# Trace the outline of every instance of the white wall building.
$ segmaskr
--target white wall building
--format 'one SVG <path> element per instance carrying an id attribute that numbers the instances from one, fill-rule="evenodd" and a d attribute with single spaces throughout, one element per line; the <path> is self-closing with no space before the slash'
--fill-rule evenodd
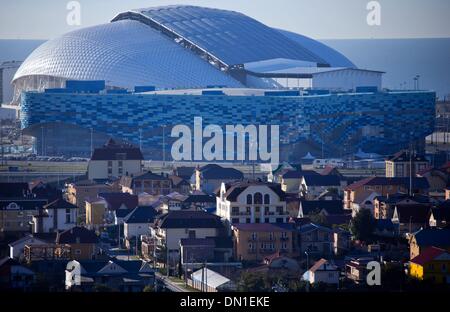
<path id="1" fill-rule="evenodd" d="M 33 216 L 32 227 L 33 233 L 49 233 L 57 231 L 67 230 L 73 228 L 77 223 L 77 215 L 78 207 L 62 199 L 58 199 L 44 206 L 42 210 L 37 215 Z"/>
<path id="2" fill-rule="evenodd" d="M 321 259 L 315 263 L 310 269 L 303 274 L 303 279 L 311 284 L 318 283 L 322 283 L 335 285 L 339 285 L 339 271 L 337 267 L 333 264 L 329 263 L 326 259 Z"/>
<path id="3" fill-rule="evenodd" d="M 13 77 L 18 69 L 22 63 L 21 61 L 8 61 L 0 64 L 0 104 L 8 104 L 12 102 L 14 94 L 14 88 L 12 84 Z"/>
<path id="4" fill-rule="evenodd" d="M 130 176 L 142 173 L 142 166 L 143 156 L 139 148 L 134 147 L 130 145 L 120 144 L 116 144 L 111 138 L 103 147 L 95 149 L 88 165 L 88 180 L 103 180 L 115 177 Z"/>
<path id="5" fill-rule="evenodd" d="M 258 182 L 238 182 L 228 186 L 223 182 L 217 198 L 216 214 L 222 218 L 234 224 L 239 223 L 282 223 L 286 222 L 289 215 L 286 208 L 285 193 L 281 190 L 281 186 L 278 184 Z"/>

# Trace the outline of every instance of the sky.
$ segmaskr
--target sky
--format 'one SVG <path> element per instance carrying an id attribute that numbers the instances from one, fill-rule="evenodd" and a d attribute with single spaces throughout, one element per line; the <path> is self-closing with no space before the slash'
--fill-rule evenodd
<path id="1" fill-rule="evenodd" d="M 370 26 L 367 22 L 367 16 L 370 12 L 367 8 L 368 0 L 174 0 L 79 0 L 81 23 L 78 27 L 70 25 L 66 22 L 69 12 L 67 5 L 71 0 L 0 0 L 0 39 L 50 39 L 66 32 L 80 28 L 109 22 L 117 13 L 136 8 L 176 4 L 185 4 L 227 9 L 241 12 L 270 26 L 297 32 L 316 39 L 357 39 L 380 38 L 435 38 L 450 37 L 450 0 L 379 0 L 381 17 L 379 26 Z"/>

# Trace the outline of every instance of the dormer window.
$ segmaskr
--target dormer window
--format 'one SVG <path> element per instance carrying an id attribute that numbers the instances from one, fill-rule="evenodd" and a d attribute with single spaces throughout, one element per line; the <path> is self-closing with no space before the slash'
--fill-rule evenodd
<path id="1" fill-rule="evenodd" d="M 247 196 L 247 204 L 250 204 L 251 206 L 252 202 L 252 196 L 253 195 L 249 194 Z"/>

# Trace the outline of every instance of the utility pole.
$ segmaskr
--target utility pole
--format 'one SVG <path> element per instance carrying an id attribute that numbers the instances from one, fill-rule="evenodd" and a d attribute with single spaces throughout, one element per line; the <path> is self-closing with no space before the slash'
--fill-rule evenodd
<path id="1" fill-rule="evenodd" d="M 142 150 L 142 130 L 143 129 L 139 128 L 139 145 L 141 152 Z"/>
<path id="2" fill-rule="evenodd" d="M 413 185 L 412 180 L 413 179 L 412 174 L 412 142 L 411 144 L 409 153 L 410 159 L 410 172 L 409 174 L 410 178 L 409 185 L 410 183 L 409 188 L 410 194 L 408 195 L 412 196 L 412 189 Z"/>
<path id="3" fill-rule="evenodd" d="M 90 145 L 91 157 L 92 159 L 93 151 L 93 129 L 91 126 L 90 131 Z"/>
<path id="4" fill-rule="evenodd" d="M 44 128 L 45 127 L 41 126 L 41 156 L 44 156 Z"/>
<path id="5" fill-rule="evenodd" d="M 165 167 L 166 158 L 165 151 L 166 147 L 165 136 L 165 131 L 166 125 L 163 125 L 163 167 Z"/>

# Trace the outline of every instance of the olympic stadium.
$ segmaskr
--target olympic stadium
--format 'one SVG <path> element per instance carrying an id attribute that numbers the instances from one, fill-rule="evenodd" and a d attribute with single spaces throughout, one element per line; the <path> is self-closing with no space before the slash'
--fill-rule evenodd
<path id="1" fill-rule="evenodd" d="M 291 160 L 300 158 L 309 152 L 317 155 L 324 146 L 327 156 L 335 156 L 361 149 L 365 151 L 384 154 L 393 152 L 413 142 L 420 144 L 433 129 L 435 98 L 434 92 L 415 90 L 394 91 L 382 89 L 383 72 L 359 68 L 342 54 L 319 42 L 299 34 L 272 28 L 238 12 L 191 6 L 165 6 L 127 11 L 114 16 L 110 23 L 77 30 L 48 41 L 36 49 L 23 63 L 13 79 L 16 103 L 20 103 L 23 132 L 36 138 L 37 154 L 81 156 L 89 155 L 93 146 L 102 144 L 110 137 L 142 146 L 146 158 L 157 159 L 163 157 L 166 144 L 170 144 L 170 127 L 179 123 L 192 126 L 194 117 L 202 117 L 206 124 L 235 124 L 280 125 L 282 158 Z"/>

